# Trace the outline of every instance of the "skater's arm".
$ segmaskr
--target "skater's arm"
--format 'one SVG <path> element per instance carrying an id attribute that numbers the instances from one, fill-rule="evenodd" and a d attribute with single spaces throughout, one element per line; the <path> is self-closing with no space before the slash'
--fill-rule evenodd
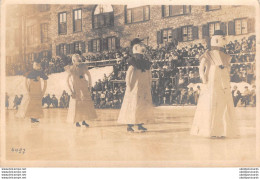
<path id="1" fill-rule="evenodd" d="M 126 86 L 127 86 L 130 88 L 130 92 L 132 90 L 133 86 L 134 86 L 132 77 L 133 75 L 134 67 L 133 66 L 129 66 L 125 80 L 126 82 Z"/>
<path id="2" fill-rule="evenodd" d="M 86 74 L 88 77 L 88 81 L 89 89 L 91 89 L 92 85 L 92 81 L 90 72 L 87 70 L 86 69 Z"/>
<path id="3" fill-rule="evenodd" d="M 25 86 L 28 93 L 29 91 L 28 80 L 29 79 L 25 78 Z"/>
<path id="4" fill-rule="evenodd" d="M 70 80 L 71 74 L 69 74 L 67 78 L 67 86 L 68 86 L 71 93 L 72 95 L 73 93 L 73 91 L 70 84 Z"/>
<path id="5" fill-rule="evenodd" d="M 44 84 L 43 91 L 42 95 L 44 96 L 45 93 L 47 88 L 47 80 L 44 80 Z"/>
<path id="6" fill-rule="evenodd" d="M 208 66 L 206 64 L 206 60 L 207 59 L 203 58 L 202 59 L 200 62 L 199 70 L 200 78 L 202 79 L 202 83 L 205 83 L 203 84 L 207 83 L 207 76 L 206 75 L 208 70 Z"/>
<path id="7" fill-rule="evenodd" d="M 152 74 L 150 70 L 149 71 L 149 76 L 150 88 L 152 85 Z"/>

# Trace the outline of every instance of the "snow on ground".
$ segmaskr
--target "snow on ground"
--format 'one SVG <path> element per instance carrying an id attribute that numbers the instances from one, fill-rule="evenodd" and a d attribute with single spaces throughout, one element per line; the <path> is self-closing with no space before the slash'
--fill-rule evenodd
<path id="1" fill-rule="evenodd" d="M 55 96 L 59 99 L 63 91 L 64 90 L 69 91 L 68 87 L 67 86 L 67 77 L 68 73 L 66 72 L 61 72 L 63 73 L 58 73 L 49 75 L 49 77 L 47 87 L 46 94 L 55 94 Z M 25 77 L 23 76 L 10 76 L 6 77 L 6 91 L 10 97 L 9 102 L 11 105 L 15 95 L 16 95 L 20 96 L 21 94 L 25 95 L 26 94 L 25 81 Z M 92 80 L 92 84 L 93 86 L 97 80 L 98 82 L 98 79 L 103 79 L 105 73 L 108 77 L 113 70 L 113 66 L 109 66 L 107 67 L 93 68 L 89 70 L 91 74 Z"/>

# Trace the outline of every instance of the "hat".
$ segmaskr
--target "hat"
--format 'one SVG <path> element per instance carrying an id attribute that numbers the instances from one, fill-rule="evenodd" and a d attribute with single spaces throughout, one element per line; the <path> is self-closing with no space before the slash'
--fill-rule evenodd
<path id="1" fill-rule="evenodd" d="M 142 42 L 144 39 L 136 38 L 131 41 L 131 46 L 133 46 Z"/>
<path id="2" fill-rule="evenodd" d="M 224 32 L 221 30 L 215 30 L 214 33 L 214 37 L 216 35 L 220 35 L 224 36 Z"/>

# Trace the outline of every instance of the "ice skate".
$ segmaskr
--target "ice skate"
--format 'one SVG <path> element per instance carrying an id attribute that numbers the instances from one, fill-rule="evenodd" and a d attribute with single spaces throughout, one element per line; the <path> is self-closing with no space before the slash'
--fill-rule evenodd
<path id="1" fill-rule="evenodd" d="M 81 126 L 77 121 L 76 126 L 77 127 L 81 127 Z"/>
<path id="2" fill-rule="evenodd" d="M 133 127 L 132 129 L 133 125 L 128 125 L 127 130 L 127 132 L 134 132 Z"/>
<path id="3" fill-rule="evenodd" d="M 34 118 L 31 118 L 31 122 L 34 123 L 38 123 L 40 121 Z"/>
<path id="4" fill-rule="evenodd" d="M 140 131 L 143 132 L 147 131 L 147 128 L 144 128 L 142 125 L 144 124 L 138 124 L 138 130 L 142 130 Z"/>
<path id="5" fill-rule="evenodd" d="M 89 123 L 88 125 L 84 120 L 82 123 L 82 125 L 86 125 L 84 126 L 89 127 Z"/>

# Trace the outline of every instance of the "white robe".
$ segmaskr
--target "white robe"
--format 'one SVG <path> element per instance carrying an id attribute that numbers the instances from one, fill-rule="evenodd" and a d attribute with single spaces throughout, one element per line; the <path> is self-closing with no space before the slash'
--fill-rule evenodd
<path id="1" fill-rule="evenodd" d="M 71 74 L 72 82 L 72 87 L 76 95 L 74 100 L 71 96 L 70 100 L 67 118 L 67 122 L 72 123 L 81 122 L 87 120 L 93 120 L 97 118 L 96 110 L 94 108 L 94 104 L 91 98 L 91 96 L 90 92 L 88 88 L 88 82 L 85 77 L 85 75 L 87 71 L 88 70 L 86 66 L 82 65 L 81 65 L 77 67 L 74 66 L 68 67 L 67 71 Z"/>
<path id="2" fill-rule="evenodd" d="M 217 136 L 234 137 L 238 135 L 239 131 L 238 132 L 237 122 L 235 116 L 234 106 L 231 92 L 230 81 L 229 68 L 229 64 L 231 57 L 227 55 L 220 51 L 215 50 L 211 51 L 207 51 L 200 59 L 204 58 L 206 61 L 205 65 L 207 69 L 204 76 L 208 79 L 205 85 L 200 94 L 196 111 L 191 130 L 191 135 L 195 135 L 207 137 Z M 225 69 L 220 69 L 219 65 L 223 65 Z M 199 73 L 204 73 L 204 69 L 202 66 L 203 72 Z"/>
<path id="3" fill-rule="evenodd" d="M 152 79 L 150 70 L 147 70 L 144 72 L 132 66 L 129 66 L 126 76 L 126 89 L 124 98 L 123 102 L 118 119 L 118 123 L 127 124 L 138 124 L 151 122 L 153 119 L 153 108 L 151 92 L 151 81 Z"/>

